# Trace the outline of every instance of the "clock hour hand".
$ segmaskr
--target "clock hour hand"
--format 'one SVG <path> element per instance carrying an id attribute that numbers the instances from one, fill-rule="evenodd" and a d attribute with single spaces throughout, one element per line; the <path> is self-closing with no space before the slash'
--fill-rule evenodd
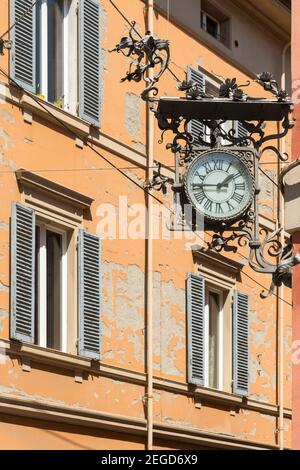
<path id="1" fill-rule="evenodd" d="M 230 174 L 232 175 L 228 175 L 223 182 L 217 184 L 217 189 L 219 189 L 224 186 L 227 186 L 228 188 L 228 183 L 233 179 L 234 175 Z"/>

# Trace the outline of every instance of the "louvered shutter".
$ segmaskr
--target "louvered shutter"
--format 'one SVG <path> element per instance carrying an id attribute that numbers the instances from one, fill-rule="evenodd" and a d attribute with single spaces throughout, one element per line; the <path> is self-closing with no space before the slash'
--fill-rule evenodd
<path id="1" fill-rule="evenodd" d="M 188 81 L 191 80 L 199 85 L 200 88 L 203 93 L 205 92 L 205 79 L 204 75 L 199 72 L 191 67 L 188 67 L 188 71 L 187 76 Z M 189 124 L 188 125 L 188 130 L 194 138 L 195 142 L 199 142 L 199 135 L 200 133 L 204 133 L 205 127 L 202 123 L 196 120 L 191 120 Z"/>
<path id="2" fill-rule="evenodd" d="M 11 75 L 14 80 L 28 91 L 35 92 L 36 90 L 36 8 L 35 4 L 31 10 L 30 7 L 32 4 L 32 0 L 11 0 L 11 25 L 15 24 L 10 33 L 10 35 L 12 42 L 12 48 L 10 52 Z M 18 22 L 18 20 L 27 9 L 30 9 L 25 16 Z"/>
<path id="3" fill-rule="evenodd" d="M 246 140 L 248 136 L 248 133 L 246 129 L 245 129 L 240 121 L 237 121 L 236 124 L 236 133 L 238 138 L 245 137 Z M 248 143 L 245 141 L 244 143 L 244 141 L 239 144 L 240 146 L 244 146 Z"/>
<path id="4" fill-rule="evenodd" d="M 200 385 L 204 385 L 204 320 L 205 298 L 205 282 L 203 278 L 190 273 L 187 279 L 187 312 L 188 334 L 188 381 L 193 384 Z"/>
<path id="5" fill-rule="evenodd" d="M 33 210 L 17 203 L 13 203 L 12 208 L 11 245 L 11 321 L 11 337 L 18 340 L 33 343 L 34 341 L 34 317 L 35 295 L 35 214 Z"/>
<path id="6" fill-rule="evenodd" d="M 100 271 L 101 267 L 101 240 L 95 235 L 86 231 L 81 229 L 79 230 L 78 249 L 78 293 L 79 297 L 78 302 L 79 309 L 78 322 L 78 329 L 79 333 L 78 344 L 78 354 L 93 359 L 99 359 L 100 355 L 100 326 L 101 304 L 101 275 Z"/>
<path id="7" fill-rule="evenodd" d="M 79 0 L 79 7 L 79 81 L 80 85 L 79 112 L 81 118 L 85 119 L 94 125 L 99 127 L 100 113 L 100 7 L 98 1 L 94 0 Z"/>
<path id="8" fill-rule="evenodd" d="M 233 301 L 233 392 L 242 395 L 248 395 L 249 381 L 249 297 L 246 295 L 235 291 Z"/>

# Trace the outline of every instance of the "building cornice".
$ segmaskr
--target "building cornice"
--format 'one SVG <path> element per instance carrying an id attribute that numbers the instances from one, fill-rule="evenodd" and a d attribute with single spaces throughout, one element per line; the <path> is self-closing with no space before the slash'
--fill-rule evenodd
<path id="1" fill-rule="evenodd" d="M 69 424 L 89 428 L 96 428 L 129 435 L 147 436 L 147 423 L 145 419 L 129 417 L 115 414 L 96 411 L 63 405 L 61 404 L 57 405 L 47 401 L 33 400 L 26 397 L 13 397 L 7 394 L 0 394 L 0 412 L 7 415 L 46 421 L 51 422 Z M 155 421 L 153 424 L 153 430 L 154 438 L 161 440 L 166 440 L 174 442 L 183 442 L 194 445 L 224 449 L 275 450 L 279 448 L 277 446 L 239 438 L 229 435 L 214 433 L 185 426 Z"/>

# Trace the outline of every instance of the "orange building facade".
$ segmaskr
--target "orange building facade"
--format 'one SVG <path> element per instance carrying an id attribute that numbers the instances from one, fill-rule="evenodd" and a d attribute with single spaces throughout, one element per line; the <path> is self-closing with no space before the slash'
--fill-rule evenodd
<path id="1" fill-rule="evenodd" d="M 290 11 L 286 2 L 225 0 L 154 1 L 133 0 L 126 2 L 103 0 L 40 1 L 19 21 L 20 15 L 32 6 L 30 0 L 15 0 L 1 3 L 0 34 L 18 21 L 5 37 L 8 41 L 0 58 L 1 75 L 0 90 L 0 443 L 2 449 L 282 449 L 291 447 L 291 390 L 292 298 L 290 288 L 281 287 L 264 300 L 259 293 L 269 288 L 270 276 L 249 269 L 247 248 L 241 245 L 236 253 L 202 252 L 209 234 L 171 232 L 169 207 L 173 204 L 173 192 L 151 192 L 160 202 L 148 196 L 143 189 L 153 171 L 152 159 L 163 163 L 163 175 L 174 178 L 174 163 L 172 153 L 159 141 L 161 133 L 140 96 L 142 83 L 120 83 L 129 62 L 120 54 L 108 52 L 130 28 L 118 9 L 143 33 L 153 25 L 154 35 L 170 40 L 172 75 L 166 71 L 159 83 L 160 96 L 179 96 L 174 75 L 183 81 L 191 70 L 205 79 L 206 87 L 216 88 L 224 78 L 235 77 L 241 85 L 250 80 L 249 95 L 266 96 L 260 86 L 252 81 L 257 73 L 268 69 L 290 89 Z M 261 158 L 266 175 L 261 174 L 260 227 L 272 232 L 282 220 L 282 204 L 275 184 L 280 166 L 267 151 Z M 243 365 L 246 378 L 241 391 L 237 385 L 235 298 L 239 295 L 246 299 L 248 324 L 246 361 Z M 190 336 L 191 300 L 199 301 L 190 284 L 201 281 L 203 327 L 202 344 Z M 193 377 L 190 352 L 194 347 L 201 360 L 201 379 Z M 147 235 L 147 216 L 154 222 L 148 240 Z M 290 153 L 290 138 L 285 139 L 283 150 Z M 277 130 L 277 124 L 271 123 L 270 130 Z"/>

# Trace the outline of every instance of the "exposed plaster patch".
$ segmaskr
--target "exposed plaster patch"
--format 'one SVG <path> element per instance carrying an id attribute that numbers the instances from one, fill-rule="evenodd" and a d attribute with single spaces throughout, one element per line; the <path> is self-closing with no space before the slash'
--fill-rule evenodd
<path id="1" fill-rule="evenodd" d="M 141 98 L 137 95 L 133 93 L 126 93 L 125 96 L 125 117 L 124 115 L 125 121 L 125 127 L 130 135 L 134 137 L 138 137 L 140 133 L 140 129 L 141 125 L 140 120 L 140 106 Z"/>
<path id="2" fill-rule="evenodd" d="M 111 350 L 107 350 L 109 351 L 106 351 L 101 354 L 103 360 L 104 359 L 113 359 L 114 357 L 114 352 Z"/>
<path id="3" fill-rule="evenodd" d="M 0 140 L 1 138 L 3 139 L 2 148 L 5 152 L 7 150 L 11 141 L 13 140 L 11 136 L 2 128 L 0 128 Z"/>
<path id="4" fill-rule="evenodd" d="M 128 343 L 132 343 L 134 348 L 134 358 L 136 362 L 139 362 L 142 356 L 143 351 L 142 350 L 142 345 L 139 337 L 136 336 L 132 334 L 129 334 L 128 337 Z"/>
<path id="5" fill-rule="evenodd" d="M 9 230 L 9 224 L 5 223 L 1 221 L 0 222 L 0 230 L 7 231 Z"/>
<path id="6" fill-rule="evenodd" d="M 2 309 L 0 309 L 0 331 L 1 333 L 3 331 L 4 321 L 7 317 L 8 319 L 8 312 L 6 310 Z M 0 344 L 0 349 L 1 347 L 1 342 Z"/>
<path id="7" fill-rule="evenodd" d="M 12 114 L 5 110 L 1 109 L 0 112 L 0 118 L 8 122 L 13 123 L 15 122 L 15 118 L 14 117 Z"/>
<path id="8" fill-rule="evenodd" d="M 260 402 L 263 402 L 268 403 L 269 401 L 268 396 L 264 394 L 252 394 L 250 395 L 251 399 L 256 400 Z"/>
<path id="9" fill-rule="evenodd" d="M 259 175 L 259 183 L 261 191 L 260 194 L 260 199 L 269 201 L 273 202 L 273 196 L 274 198 L 273 189 L 273 184 L 271 180 L 269 179 L 270 177 L 273 181 L 275 179 L 275 175 L 274 172 L 265 169 L 265 173 L 269 176 L 269 178 L 266 176 L 262 174 Z"/>
<path id="10" fill-rule="evenodd" d="M 8 292 L 9 290 L 9 288 L 0 281 L 0 292 Z"/>
<path id="11" fill-rule="evenodd" d="M 269 206 L 268 206 L 265 204 L 259 204 L 259 211 L 262 212 L 266 212 L 273 213 L 273 209 Z"/>
<path id="12" fill-rule="evenodd" d="M 156 360 L 154 363 L 154 369 L 159 370 L 163 373 L 178 376 L 182 375 L 185 371 L 177 369 L 176 362 L 176 356 L 178 352 L 184 348 L 185 342 L 185 325 L 184 320 L 178 320 L 172 312 L 172 306 L 176 313 L 180 312 L 184 312 L 185 306 L 185 290 L 176 288 L 172 281 L 166 282 L 161 282 L 161 273 L 155 272 L 153 280 L 154 298 L 156 299 L 154 306 L 154 320 L 153 343 L 154 355 L 160 357 L 160 363 Z"/>
<path id="13" fill-rule="evenodd" d="M 260 413 L 260 417 L 261 417 L 273 423 L 276 423 L 276 417 L 266 414 Z"/>

